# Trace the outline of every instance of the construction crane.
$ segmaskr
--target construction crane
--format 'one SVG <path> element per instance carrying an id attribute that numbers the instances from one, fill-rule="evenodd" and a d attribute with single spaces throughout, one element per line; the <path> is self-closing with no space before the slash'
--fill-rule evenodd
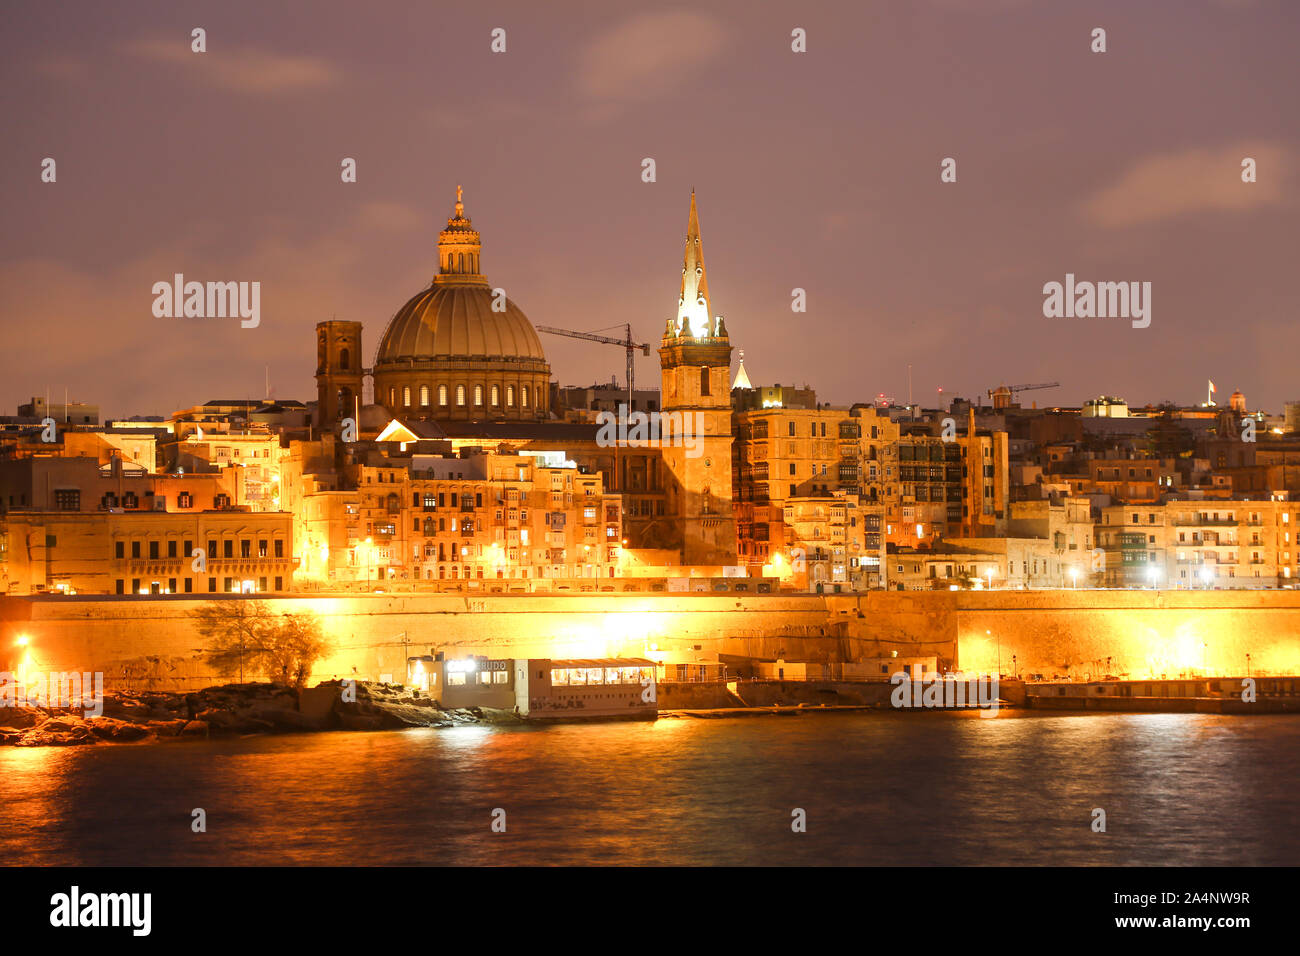
<path id="1" fill-rule="evenodd" d="M 589 332 L 582 332 L 539 325 L 535 326 L 537 331 L 623 347 L 626 351 L 626 365 L 628 400 L 628 410 L 632 408 L 634 385 L 634 350 L 640 349 L 644 356 L 649 356 L 651 346 L 647 343 L 635 343 L 629 323 L 625 327 L 625 338 L 621 339 Z"/>
<path id="2" fill-rule="evenodd" d="M 994 410 L 1004 409 L 1010 406 L 1014 397 L 1017 392 L 1059 387 L 1059 381 L 1050 383 L 1026 384 L 1011 386 L 1001 385 L 995 389 L 989 390 L 987 394 L 993 401 Z"/>

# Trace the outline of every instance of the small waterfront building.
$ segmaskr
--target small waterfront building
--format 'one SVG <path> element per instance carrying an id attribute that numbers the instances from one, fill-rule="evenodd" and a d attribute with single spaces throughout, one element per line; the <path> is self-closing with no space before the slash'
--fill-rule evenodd
<path id="1" fill-rule="evenodd" d="M 410 680 L 446 708 L 470 708 L 513 713 L 528 719 L 569 719 L 600 718 L 653 719 L 657 718 L 656 665 L 653 660 L 638 658 L 568 659 L 492 659 L 478 657 L 460 660 L 412 659 L 408 668 Z"/>

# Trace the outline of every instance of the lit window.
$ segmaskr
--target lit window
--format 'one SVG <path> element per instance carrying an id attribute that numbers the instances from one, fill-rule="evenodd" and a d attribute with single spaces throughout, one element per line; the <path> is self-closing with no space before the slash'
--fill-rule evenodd
<path id="1" fill-rule="evenodd" d="M 411 391 L 409 386 L 403 386 L 403 401 L 402 403 L 404 407 L 410 407 L 411 403 Z"/>
<path id="2" fill-rule="evenodd" d="M 421 407 L 428 407 L 430 399 L 430 391 L 428 385 L 420 385 L 420 403 Z"/>
<path id="3" fill-rule="evenodd" d="M 474 406 L 483 406 L 483 387 L 480 385 L 474 385 Z"/>
<path id="4" fill-rule="evenodd" d="M 514 407 L 515 392 L 513 385 L 508 385 L 506 389 L 506 401 L 507 407 Z"/>
<path id="5" fill-rule="evenodd" d="M 463 407 L 466 402 L 466 393 L 464 385 L 456 385 L 456 405 Z"/>
<path id="6" fill-rule="evenodd" d="M 448 393 L 447 386 L 444 384 L 438 386 L 438 405 L 444 407 L 448 404 Z"/>

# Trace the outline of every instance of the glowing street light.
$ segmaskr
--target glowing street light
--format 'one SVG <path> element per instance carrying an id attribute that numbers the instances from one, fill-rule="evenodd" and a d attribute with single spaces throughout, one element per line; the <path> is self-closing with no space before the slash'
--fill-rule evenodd
<path id="1" fill-rule="evenodd" d="M 1071 567 L 1070 571 L 1073 587 L 1077 590 L 1078 570 L 1079 569 Z"/>
<path id="2" fill-rule="evenodd" d="M 995 568 L 991 567 L 987 570 L 986 575 L 988 582 L 988 589 L 992 591 L 992 581 L 994 574 L 994 569 Z"/>

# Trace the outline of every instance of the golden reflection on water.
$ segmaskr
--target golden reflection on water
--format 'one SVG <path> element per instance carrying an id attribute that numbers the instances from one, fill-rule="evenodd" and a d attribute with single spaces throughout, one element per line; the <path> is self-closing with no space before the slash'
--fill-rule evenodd
<path id="1" fill-rule="evenodd" d="M 971 713 L 808 713 L 790 717 L 680 718 L 629 724 L 493 726 L 175 742 L 144 746 L 0 750 L 0 794 L 10 825 L 0 828 L 0 847 L 8 863 L 51 864 L 628 864 L 1093 864 L 1219 862 L 1296 862 L 1293 780 L 1300 775 L 1300 723 L 1289 717 L 1225 717 L 1214 715 L 1033 715 L 1007 710 L 986 721 Z M 1111 829 L 1105 840 L 1088 828 L 1094 806 L 1106 808 Z M 192 833 L 190 813 L 199 806 L 207 812 L 208 833 Z M 809 830 L 795 838 L 790 823 L 795 809 L 806 812 Z M 506 832 L 492 832 L 493 811 L 505 810 Z"/>

